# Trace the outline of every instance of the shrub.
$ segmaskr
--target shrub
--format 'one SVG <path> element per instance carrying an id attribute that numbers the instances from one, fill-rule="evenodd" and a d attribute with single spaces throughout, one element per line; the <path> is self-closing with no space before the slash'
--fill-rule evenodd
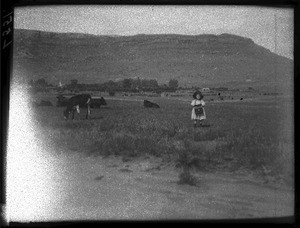
<path id="1" fill-rule="evenodd" d="M 176 183 L 181 184 L 185 184 L 192 185 L 192 186 L 196 185 L 197 181 L 196 177 L 191 174 L 192 157 L 194 157 L 191 154 L 186 151 L 184 151 L 179 154 L 179 157 L 177 161 L 177 166 L 181 168 L 182 170 L 182 171 L 179 175 L 179 181 Z"/>
<path id="2" fill-rule="evenodd" d="M 115 96 L 115 91 L 110 91 L 108 92 L 109 96 Z"/>
<path id="3" fill-rule="evenodd" d="M 177 183 L 181 185 L 185 184 L 189 185 L 194 186 L 197 184 L 197 178 L 191 174 L 189 170 L 186 170 L 182 172 L 179 175 L 179 181 Z"/>

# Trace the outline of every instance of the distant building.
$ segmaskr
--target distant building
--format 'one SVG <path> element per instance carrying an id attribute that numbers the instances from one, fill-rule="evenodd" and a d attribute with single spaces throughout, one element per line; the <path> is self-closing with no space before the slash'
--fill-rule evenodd
<path id="1" fill-rule="evenodd" d="M 202 88 L 201 91 L 204 92 L 209 92 L 210 90 L 210 88 Z"/>

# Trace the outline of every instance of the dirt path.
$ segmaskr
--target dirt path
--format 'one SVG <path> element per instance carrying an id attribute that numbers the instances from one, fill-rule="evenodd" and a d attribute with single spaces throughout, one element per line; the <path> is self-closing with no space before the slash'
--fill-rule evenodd
<path id="1" fill-rule="evenodd" d="M 189 219 L 232 218 L 246 218 L 280 216 L 288 216 L 293 214 L 293 190 L 265 187 L 237 176 L 233 177 L 229 174 L 199 174 L 200 181 L 198 186 L 178 185 L 178 173 L 170 167 L 166 167 L 160 170 L 153 169 L 154 160 L 150 159 L 132 162 L 123 162 L 117 158 L 84 157 L 79 155 L 59 155 L 53 162 L 56 172 L 51 176 L 52 190 L 54 194 L 48 208 L 49 212 L 46 218 L 56 220 L 74 220 L 131 219 Z"/>

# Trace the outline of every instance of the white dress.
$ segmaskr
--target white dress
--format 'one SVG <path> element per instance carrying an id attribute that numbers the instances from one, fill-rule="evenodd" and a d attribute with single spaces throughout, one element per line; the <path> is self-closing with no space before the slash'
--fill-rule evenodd
<path id="1" fill-rule="evenodd" d="M 194 120 L 202 120 L 206 119 L 206 116 L 204 108 L 203 109 L 203 114 L 201 115 L 196 115 L 195 110 L 195 108 L 192 109 L 191 119 Z M 203 108 L 204 105 L 205 107 L 205 102 L 202 100 L 198 100 L 196 99 L 192 101 L 191 104 L 192 106 L 199 105 L 201 104 Z"/>

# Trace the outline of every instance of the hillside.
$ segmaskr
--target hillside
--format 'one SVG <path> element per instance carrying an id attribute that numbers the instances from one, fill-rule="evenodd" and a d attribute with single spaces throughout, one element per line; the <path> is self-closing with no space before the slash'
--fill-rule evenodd
<path id="1" fill-rule="evenodd" d="M 23 72 L 27 72 L 27 76 L 33 79 L 43 78 L 54 84 L 58 84 L 59 80 L 66 84 L 72 79 L 77 79 L 81 83 L 101 83 L 105 81 L 136 77 L 157 79 L 159 83 L 166 83 L 172 78 L 178 79 L 181 86 L 187 86 L 196 85 L 200 86 L 217 85 L 252 85 L 282 85 L 287 86 L 291 82 L 293 74 L 293 61 L 289 59 L 275 54 L 256 44 L 250 39 L 229 34 L 215 35 L 201 35 L 193 36 L 169 34 L 165 35 L 108 36 L 101 36 L 82 34 L 56 33 L 16 29 L 14 33 L 14 69 Z"/>

